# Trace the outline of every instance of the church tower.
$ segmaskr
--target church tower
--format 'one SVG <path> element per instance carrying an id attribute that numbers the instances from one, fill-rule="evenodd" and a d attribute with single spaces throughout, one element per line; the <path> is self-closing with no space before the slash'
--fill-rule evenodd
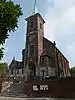
<path id="1" fill-rule="evenodd" d="M 44 25 L 45 21 L 44 20 L 39 13 L 36 13 L 31 16 L 27 18 L 26 19 L 27 23 L 27 27 L 26 40 L 26 48 L 25 52 L 26 50 L 25 55 L 26 55 L 25 60 L 25 66 L 28 70 L 30 75 L 33 76 L 38 75 L 39 71 L 40 56 L 42 54 L 43 50 L 43 44 L 44 30 Z"/>

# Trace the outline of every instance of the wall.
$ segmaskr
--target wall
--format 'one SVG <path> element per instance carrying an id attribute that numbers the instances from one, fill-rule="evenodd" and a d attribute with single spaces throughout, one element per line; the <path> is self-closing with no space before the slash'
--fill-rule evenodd
<path id="1" fill-rule="evenodd" d="M 49 81 L 31 81 L 27 83 L 24 84 L 24 89 L 26 94 L 27 92 L 28 96 L 39 97 L 60 97 L 67 98 L 65 97 L 70 98 L 70 97 L 73 98 L 71 97 L 75 98 L 75 77 L 69 77 L 67 78 L 53 79 Z M 40 85 L 48 85 L 48 90 L 40 90 L 39 86 L 40 88 Z M 33 85 L 36 86 L 38 87 L 36 89 L 39 91 L 33 91 Z"/>
<path id="2" fill-rule="evenodd" d="M 2 86 L 2 82 L 0 82 L 0 92 L 1 94 Z"/>

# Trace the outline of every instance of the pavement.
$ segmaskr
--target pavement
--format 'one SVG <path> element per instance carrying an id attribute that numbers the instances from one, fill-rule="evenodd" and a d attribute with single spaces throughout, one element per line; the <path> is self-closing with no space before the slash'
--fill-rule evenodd
<path id="1" fill-rule="evenodd" d="M 70 99 L 60 98 L 62 99 L 56 98 L 20 98 L 8 97 L 4 97 L 0 96 L 0 100 L 75 100 L 75 99 Z"/>

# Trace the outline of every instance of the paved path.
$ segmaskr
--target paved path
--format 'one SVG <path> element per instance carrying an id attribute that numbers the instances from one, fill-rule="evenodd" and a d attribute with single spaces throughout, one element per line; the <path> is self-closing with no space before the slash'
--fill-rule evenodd
<path id="1" fill-rule="evenodd" d="M 4 97 L 0 96 L 0 100 L 75 100 L 75 99 L 63 99 L 65 98 L 61 99 L 55 98 L 57 99 L 51 98 L 16 98 L 8 97 Z"/>

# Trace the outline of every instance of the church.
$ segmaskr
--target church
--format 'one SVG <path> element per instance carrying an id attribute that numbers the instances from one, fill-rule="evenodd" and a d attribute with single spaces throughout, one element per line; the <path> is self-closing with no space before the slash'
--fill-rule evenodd
<path id="1" fill-rule="evenodd" d="M 25 73 L 26 76 L 31 76 L 35 77 L 38 76 L 43 77 L 41 76 L 46 77 L 66 77 L 70 75 L 69 68 L 69 62 L 64 55 L 60 52 L 56 46 L 55 40 L 53 43 L 44 37 L 44 24 L 45 22 L 41 15 L 38 13 L 35 14 L 32 14 L 34 15 L 28 17 L 27 19 L 26 17 L 27 25 L 26 41 L 25 53 L 24 57 Z"/>
<path id="2" fill-rule="evenodd" d="M 52 42 L 46 38 L 44 36 L 44 24 L 45 22 L 41 15 L 38 13 L 36 13 L 32 15 L 27 18 L 26 19 L 27 23 L 26 40 L 26 45 L 24 50 L 23 48 L 22 55 L 22 60 L 21 64 L 19 64 L 20 67 L 16 67 L 17 66 L 15 62 L 14 65 L 11 61 L 11 64 L 9 66 L 9 70 L 10 74 L 15 75 L 16 78 L 17 76 L 16 70 L 17 70 L 18 69 L 20 68 L 21 71 L 21 66 L 22 66 L 23 73 L 22 73 L 25 80 L 26 80 L 27 82 L 28 78 L 33 77 L 33 78 L 38 77 L 42 78 L 43 76 L 43 78 L 58 77 L 66 77 L 70 76 L 69 65 L 69 61 L 67 59 L 56 46 L 55 40 L 54 42 Z M 12 69 L 14 69 L 15 71 L 12 72 Z"/>

